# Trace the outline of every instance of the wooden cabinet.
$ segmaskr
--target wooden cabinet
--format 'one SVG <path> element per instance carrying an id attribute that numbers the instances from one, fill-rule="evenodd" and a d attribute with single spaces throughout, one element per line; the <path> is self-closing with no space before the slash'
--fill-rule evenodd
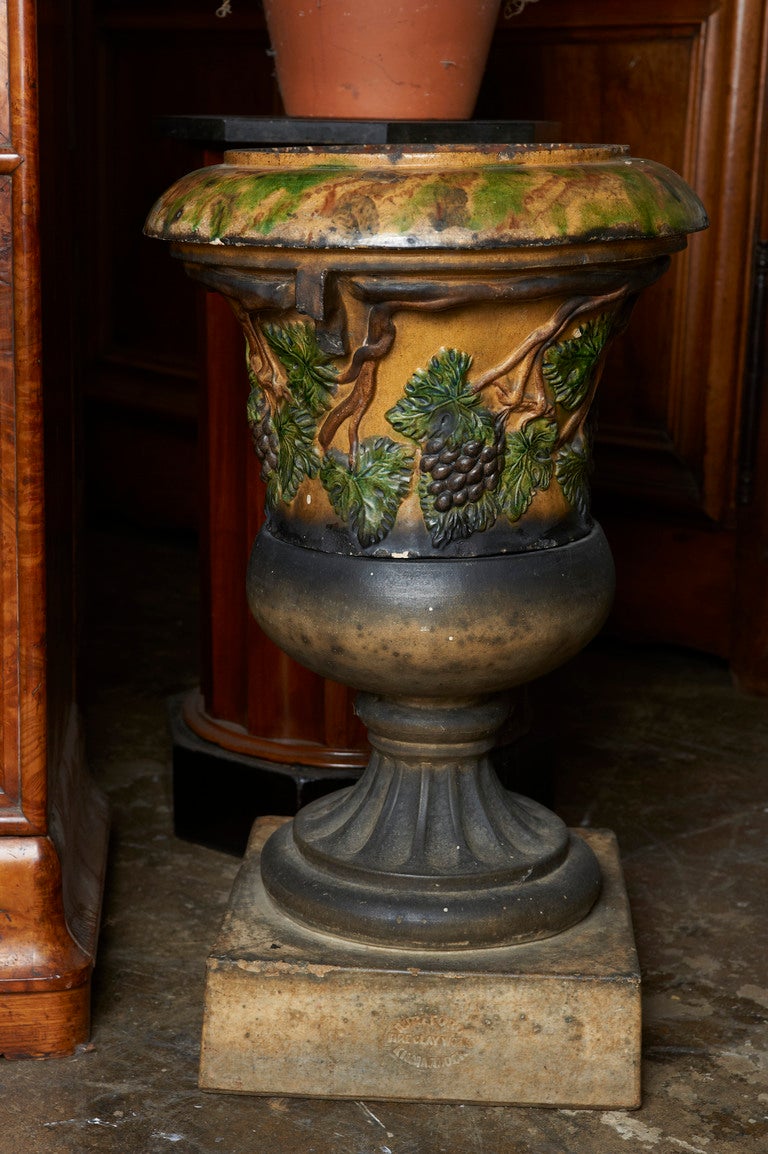
<path id="1" fill-rule="evenodd" d="M 67 498 L 72 462 L 66 434 L 71 415 L 64 401 L 53 461 L 63 467 L 57 478 L 58 501 L 52 501 L 50 548 L 46 549 L 41 343 L 40 239 L 36 36 L 34 0 L 10 0 L 0 6 L 0 431 L 0 522 L 2 605 L 0 713 L 0 1054 L 10 1057 L 67 1053 L 88 1037 L 90 976 L 94 959 L 106 845 L 106 808 L 83 772 L 82 749 L 74 689 L 72 587 L 71 503 Z M 46 602 L 46 561 L 52 600 Z"/>

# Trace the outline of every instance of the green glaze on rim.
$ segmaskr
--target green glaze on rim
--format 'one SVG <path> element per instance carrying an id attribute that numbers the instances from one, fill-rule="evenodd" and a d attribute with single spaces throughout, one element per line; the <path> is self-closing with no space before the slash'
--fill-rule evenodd
<path id="1" fill-rule="evenodd" d="M 682 236 L 708 226 L 703 205 L 681 177 L 658 163 L 630 157 L 623 146 L 539 145 L 484 146 L 434 145 L 235 151 L 226 154 L 224 164 L 195 171 L 174 184 L 153 207 L 144 229 L 148 235 L 176 242 L 319 249 L 465 249 L 519 247 Z"/>

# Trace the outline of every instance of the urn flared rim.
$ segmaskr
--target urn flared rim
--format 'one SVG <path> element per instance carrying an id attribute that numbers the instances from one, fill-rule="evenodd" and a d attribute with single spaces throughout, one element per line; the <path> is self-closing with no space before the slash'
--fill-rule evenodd
<path id="1" fill-rule="evenodd" d="M 228 151 L 224 163 L 197 170 L 178 181 L 155 203 L 144 229 L 148 235 L 180 243 L 312 249 L 424 250 L 524 248 L 579 243 L 602 243 L 687 236 L 708 226 L 703 204 L 682 178 L 657 162 L 631 157 L 625 146 L 584 144 L 394 145 L 319 147 Z"/>
<path id="2" fill-rule="evenodd" d="M 629 156 L 629 146 L 621 144 L 539 142 L 483 143 L 470 142 L 398 143 L 384 143 L 321 145 L 314 144 L 259 148 L 229 148 L 224 155 L 224 163 L 262 169 L 306 168 L 312 164 L 325 167 L 351 168 L 372 171 L 388 166 L 403 170 L 408 168 L 441 171 L 510 164 L 530 166 L 565 164 L 604 163 Z"/>

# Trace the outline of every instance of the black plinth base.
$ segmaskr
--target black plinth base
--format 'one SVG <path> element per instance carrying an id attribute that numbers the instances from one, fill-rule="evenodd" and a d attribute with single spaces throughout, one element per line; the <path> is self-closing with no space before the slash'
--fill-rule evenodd
<path id="1" fill-rule="evenodd" d="M 180 838 L 239 856 L 244 854 L 254 819 L 265 814 L 293 815 L 304 805 L 354 781 L 361 771 L 345 769 L 332 770 L 302 765 L 288 765 L 240 755 L 198 737 L 184 722 L 181 712 L 183 695 L 169 700 L 169 717 L 173 746 L 173 786 L 174 832 Z"/>
<path id="2" fill-rule="evenodd" d="M 213 115 L 180 115 L 159 118 L 154 124 L 159 135 L 203 145 L 209 148 L 321 145 L 434 144 L 501 144 L 553 143 L 559 139 L 559 124 L 550 121 L 510 120 L 434 120 L 412 121 L 362 120 L 334 120 L 315 118 L 221 116 Z"/>

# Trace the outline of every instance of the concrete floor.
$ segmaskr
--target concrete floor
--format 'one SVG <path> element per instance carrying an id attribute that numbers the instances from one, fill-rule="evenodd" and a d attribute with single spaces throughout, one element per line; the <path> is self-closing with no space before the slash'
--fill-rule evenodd
<path id="1" fill-rule="evenodd" d="M 86 660 L 90 763 L 113 805 L 113 834 L 101 946 L 96 975 L 92 1043 L 67 1060 L 0 1063 L 0 1154 L 164 1154 L 300 1154 L 636 1154 L 736 1154 L 768 1150 L 768 945 L 766 931 L 768 800 L 768 703 L 735 691 L 725 666 L 705 656 L 663 649 L 635 649 L 602 642 L 552 678 L 538 695 L 544 727 L 560 733 L 555 806 L 570 824 L 611 827 L 619 835 L 644 977 L 644 1102 L 640 1111 L 585 1111 L 439 1105 L 263 1099 L 201 1093 L 196 1085 L 204 964 L 238 864 L 233 858 L 173 838 L 165 699 L 195 682 L 196 561 L 189 546 L 104 536 L 94 542 Z"/>

